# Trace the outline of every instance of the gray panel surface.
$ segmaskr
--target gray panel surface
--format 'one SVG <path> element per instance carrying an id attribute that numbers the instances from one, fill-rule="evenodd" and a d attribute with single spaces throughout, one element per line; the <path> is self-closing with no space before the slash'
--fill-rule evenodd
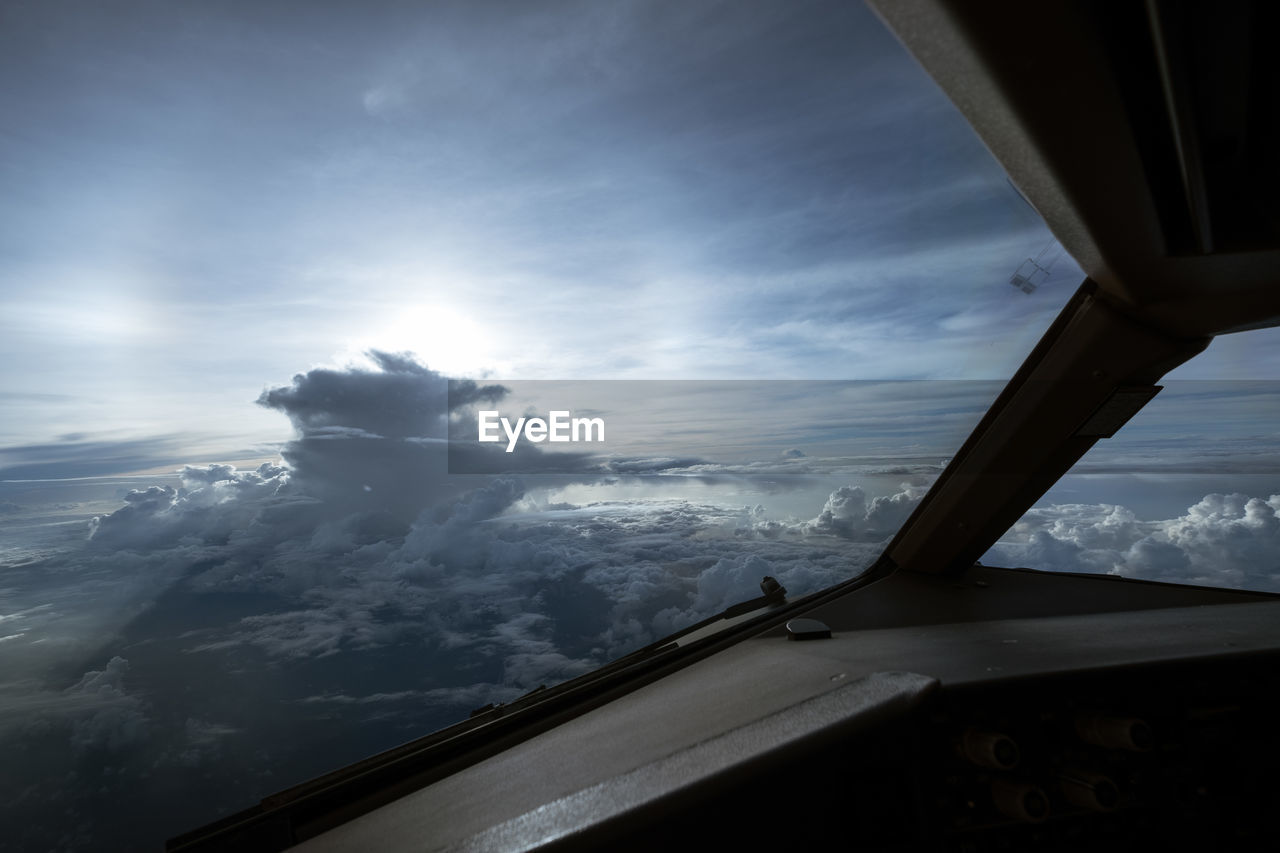
<path id="1" fill-rule="evenodd" d="M 458 844 L 546 805 L 609 781 L 879 671 L 915 672 L 938 679 L 945 686 L 1005 681 L 1042 673 L 1062 673 L 1182 659 L 1201 659 L 1280 648 L 1280 601 L 1040 618 L 969 622 L 836 632 L 833 639 L 801 643 L 766 635 L 739 644 L 300 845 L 306 852 L 356 849 L 426 850 Z"/>

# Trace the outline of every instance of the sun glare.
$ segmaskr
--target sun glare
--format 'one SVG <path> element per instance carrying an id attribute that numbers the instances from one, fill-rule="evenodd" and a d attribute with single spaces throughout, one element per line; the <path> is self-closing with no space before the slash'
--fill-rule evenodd
<path id="1" fill-rule="evenodd" d="M 431 369 L 453 377 L 475 377 L 497 367 L 498 355 L 493 346 L 493 337 L 479 324 L 454 309 L 433 305 L 416 305 L 395 309 L 386 316 L 384 326 L 354 342 L 353 348 L 360 352 L 372 349 L 397 352 L 406 351 L 414 353 L 419 361 Z"/>

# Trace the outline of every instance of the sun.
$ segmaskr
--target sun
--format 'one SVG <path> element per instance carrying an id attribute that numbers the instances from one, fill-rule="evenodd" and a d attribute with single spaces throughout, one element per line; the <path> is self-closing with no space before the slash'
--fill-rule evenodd
<path id="1" fill-rule="evenodd" d="M 353 342 L 352 348 L 360 352 L 375 349 L 396 352 L 406 351 L 414 353 L 419 361 L 431 369 L 449 376 L 459 378 L 480 376 L 492 371 L 499 361 L 499 354 L 494 348 L 495 336 L 464 313 L 448 306 L 421 304 L 390 308 L 376 329 Z"/>

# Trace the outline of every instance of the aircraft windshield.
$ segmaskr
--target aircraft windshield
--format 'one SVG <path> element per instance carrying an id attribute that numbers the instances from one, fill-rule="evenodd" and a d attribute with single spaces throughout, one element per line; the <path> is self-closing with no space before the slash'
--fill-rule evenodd
<path id="1" fill-rule="evenodd" d="M 1162 382 L 1164 390 L 1113 437 L 1098 443 L 980 559 L 984 564 L 1064 571 L 1095 572 L 1167 582 L 1280 592 L 1280 431 L 1280 385 L 1273 378 L 1280 370 L 1280 332 L 1273 329 L 1218 337 L 1205 353 L 1174 371 Z"/>
<path id="2" fill-rule="evenodd" d="M 856 575 L 877 555 L 1082 278 L 949 102 L 865 7 L 849 2 L 518 3 L 137 3 L 8 4 L 0 31 L 0 77 L 12 120 L 0 139 L 0 360 L 0 651 L 1 835 L 21 849 L 136 849 L 249 805 L 267 794 L 466 717 L 469 710 L 578 675 L 747 597 L 768 574 L 799 595 Z M 525 430 L 497 469 L 451 458 L 458 435 L 477 436 L 482 411 L 513 422 L 556 412 L 605 424 L 604 445 L 542 442 Z"/>

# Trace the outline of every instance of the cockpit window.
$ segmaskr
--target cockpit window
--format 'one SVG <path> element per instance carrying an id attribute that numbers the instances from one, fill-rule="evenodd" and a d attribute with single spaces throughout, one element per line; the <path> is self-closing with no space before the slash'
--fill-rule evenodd
<path id="1" fill-rule="evenodd" d="M 1280 383 L 1275 381 L 1280 335 L 1273 329 L 1220 337 L 1200 356 L 1167 376 L 1163 391 L 1114 436 L 1099 442 L 983 556 L 982 562 L 992 565 L 1103 573 L 1167 582 L 1280 592 L 1280 420 Z"/>
<path id="2" fill-rule="evenodd" d="M 286 787 L 464 718 L 473 709 L 579 675 L 758 592 L 767 574 L 798 595 L 856 575 L 874 559 L 1082 278 L 946 98 L 863 6 L 848 2 L 160 3 L 7 3 L 0 26 L 0 92 L 10 115 L 0 146 L 0 568 L 0 835 L 23 849 L 141 849 Z M 607 423 L 609 448 L 567 445 L 549 472 L 550 442 L 521 454 L 522 472 L 452 472 L 449 447 L 465 416 L 544 417 L 555 409 Z"/>

